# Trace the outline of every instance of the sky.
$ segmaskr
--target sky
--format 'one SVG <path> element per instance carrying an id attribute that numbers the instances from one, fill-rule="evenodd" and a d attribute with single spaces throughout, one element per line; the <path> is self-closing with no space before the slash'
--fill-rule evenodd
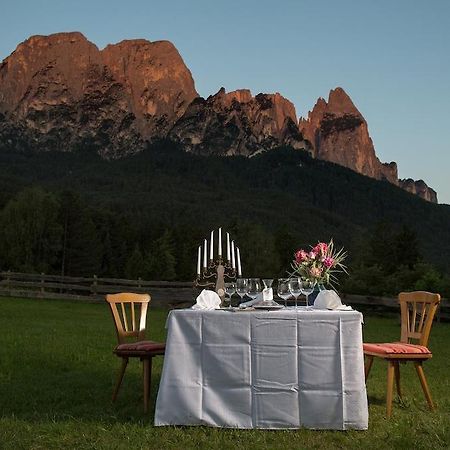
<path id="1" fill-rule="evenodd" d="M 241 88 L 250 88 L 253 94 L 279 92 L 295 104 L 298 116 L 305 116 L 319 97 L 327 98 L 329 91 L 337 86 L 343 87 L 366 119 L 379 158 L 384 162 L 397 161 L 400 178 L 423 179 L 438 192 L 439 203 L 450 203 L 450 139 L 447 133 L 450 126 L 450 0 L 277 0 L 168 0 L 164 1 L 140 0 L 77 0 L 0 0 L 0 61 L 8 56 L 20 42 L 32 35 L 69 31 L 80 31 L 100 48 L 127 39 L 170 40 L 176 46 L 193 75 L 198 93 L 203 96 L 214 94 L 223 86 L 228 91 Z"/>

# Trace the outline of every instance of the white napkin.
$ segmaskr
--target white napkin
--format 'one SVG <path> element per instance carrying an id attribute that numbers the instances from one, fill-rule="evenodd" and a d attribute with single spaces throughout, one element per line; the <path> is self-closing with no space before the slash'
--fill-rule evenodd
<path id="1" fill-rule="evenodd" d="M 240 304 L 239 307 L 241 308 L 245 308 L 250 307 L 254 304 L 259 302 L 263 300 L 263 294 L 261 291 L 256 298 L 246 302 Z"/>
<path id="2" fill-rule="evenodd" d="M 314 309 L 322 309 L 345 310 L 351 310 L 352 308 L 348 306 L 342 304 L 341 300 L 337 293 L 333 290 L 322 290 L 318 295 L 314 303 Z"/>
<path id="3" fill-rule="evenodd" d="M 212 310 L 220 307 L 221 300 L 217 293 L 213 291 L 204 289 L 198 296 L 196 300 L 196 304 L 192 305 L 192 309 L 199 310 Z"/>

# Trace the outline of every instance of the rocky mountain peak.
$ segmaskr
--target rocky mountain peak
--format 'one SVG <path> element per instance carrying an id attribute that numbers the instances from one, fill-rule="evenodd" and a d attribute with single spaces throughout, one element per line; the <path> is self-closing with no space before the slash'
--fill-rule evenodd
<path id="1" fill-rule="evenodd" d="M 410 178 L 404 179 L 399 180 L 399 186 L 412 194 L 417 195 L 426 200 L 430 202 L 436 203 L 438 202 L 437 195 L 436 191 L 431 188 L 422 180 L 418 180 L 416 181 Z"/>
<path id="2" fill-rule="evenodd" d="M 296 115 L 294 105 L 278 93 L 274 94 L 265 94 L 261 93 L 253 97 L 250 90 L 243 89 L 227 93 L 223 87 L 214 95 L 210 96 L 206 99 L 197 99 L 193 101 L 185 113 L 174 126 L 170 132 L 169 137 L 183 144 L 187 150 L 204 154 L 242 155 L 251 156 L 261 151 L 266 150 L 282 145 L 289 145 L 299 149 L 309 149 L 309 145 L 303 138 L 296 124 Z"/>
<path id="3" fill-rule="evenodd" d="M 363 117 L 343 88 L 337 87 L 330 91 L 327 106 L 328 110 L 334 114 L 340 116 L 350 114 Z"/>
<path id="4" fill-rule="evenodd" d="M 29 143 L 42 149 L 58 149 L 64 141 L 64 149 L 71 150 L 87 143 L 99 149 L 99 153 L 107 157 L 125 156 L 141 149 L 144 141 L 165 136 L 172 125 L 183 113 L 197 94 L 191 74 L 175 47 L 168 41 L 151 42 L 144 40 L 131 40 L 108 46 L 101 51 L 80 33 L 59 33 L 48 36 L 34 36 L 22 43 L 0 66 L 0 113 L 8 120 L 1 133 L 13 147 Z M 20 134 L 20 143 L 16 138 Z"/>
<path id="5" fill-rule="evenodd" d="M 248 88 L 228 92 L 223 88 L 206 99 L 198 96 L 191 73 L 173 44 L 169 41 L 127 40 L 106 46 L 102 51 L 78 31 L 44 36 L 33 36 L 18 45 L 15 51 L 0 64 L 0 143 L 13 151 L 25 149 L 71 151 L 81 148 L 93 149 L 106 158 L 119 158 L 143 150 L 146 141 L 168 138 L 181 143 L 186 150 L 206 154 L 253 156 L 257 153 L 284 145 L 308 151 L 315 157 L 345 166 L 364 175 L 399 185 L 396 162 L 381 163 L 376 155 L 366 121 L 347 93 L 340 87 L 331 90 L 327 100 L 319 98 L 307 117 L 298 121 L 294 105 L 279 93 L 260 93 L 254 96 Z M 430 201 L 435 201 L 436 193 L 421 180 L 417 182 L 408 179 L 400 182 L 401 187 Z"/>
<path id="6" fill-rule="evenodd" d="M 365 175 L 379 179 L 385 178 L 385 173 L 382 169 L 382 165 L 376 156 L 374 147 L 368 131 L 366 122 L 349 97 L 341 87 L 330 91 L 328 102 L 322 99 L 318 101 L 312 111 L 308 112 L 308 118 L 299 120 L 299 127 L 305 138 L 311 142 L 314 148 L 314 154 L 317 158 L 327 160 L 350 168 Z M 387 172 L 389 181 L 396 184 L 397 180 L 396 174 Z"/>
<path id="7" fill-rule="evenodd" d="M 223 95 L 224 99 L 224 103 L 225 101 L 230 107 L 233 101 L 235 101 L 239 103 L 246 103 L 250 102 L 253 98 L 253 97 L 250 90 L 248 89 L 241 89 L 233 91 L 226 93 L 225 88 L 221 88 L 219 92 Z"/>
<path id="8" fill-rule="evenodd" d="M 425 183 L 416 185 L 406 181 L 399 182 L 396 162 L 382 163 L 376 155 L 374 146 L 369 134 L 367 122 L 344 89 L 338 87 L 330 91 L 327 101 L 320 97 L 306 119 L 300 118 L 299 123 L 299 128 L 302 133 L 312 144 L 315 157 L 343 165 L 364 175 L 381 180 L 385 180 L 416 194 L 429 201 L 434 201 L 435 196 Z"/>
<path id="9" fill-rule="evenodd" d="M 183 114 L 190 103 L 198 95 L 195 89 L 192 76 L 174 45 L 167 41 L 150 42 L 142 39 L 126 40 L 117 44 L 109 45 L 101 52 L 104 64 L 110 71 L 115 80 L 124 86 L 129 102 L 128 107 L 136 118 L 138 128 L 144 138 L 149 139 L 156 134 L 160 135 L 166 133 L 175 121 Z"/>

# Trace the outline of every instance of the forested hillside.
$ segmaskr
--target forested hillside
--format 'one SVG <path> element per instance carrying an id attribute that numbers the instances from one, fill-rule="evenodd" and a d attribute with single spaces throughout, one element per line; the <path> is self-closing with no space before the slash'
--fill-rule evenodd
<path id="1" fill-rule="evenodd" d="M 450 207 L 427 202 L 388 183 L 368 178 L 340 166 L 310 158 L 307 152 L 280 148 L 251 157 L 202 157 L 187 153 L 170 141 L 161 141 L 137 155 L 119 160 L 107 161 L 98 157 L 94 148 L 76 152 L 10 153 L 0 148 L 0 219 L 1 223 L 0 266 L 2 270 L 39 271 L 71 275 L 93 275 L 189 280 L 194 276 L 197 246 L 212 228 L 224 227 L 240 245 L 245 275 L 264 276 L 281 276 L 289 269 L 292 254 L 297 248 L 332 238 L 349 251 L 350 278 L 343 285 L 350 291 L 393 292 L 415 285 L 447 288 L 445 274 L 449 270 L 450 238 Z"/>

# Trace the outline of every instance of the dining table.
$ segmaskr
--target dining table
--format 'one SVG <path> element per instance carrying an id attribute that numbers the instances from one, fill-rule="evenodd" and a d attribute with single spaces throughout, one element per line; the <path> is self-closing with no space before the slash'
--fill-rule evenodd
<path id="1" fill-rule="evenodd" d="M 195 310 L 191 309 L 172 310 L 167 317 L 167 338 L 164 362 L 156 404 L 154 424 L 158 426 L 181 425 L 252 429 L 294 429 L 299 428 L 341 430 L 365 430 L 368 426 L 368 408 L 364 372 L 362 337 L 363 315 L 356 310 L 318 310 L 307 307 L 274 310 L 238 309 Z"/>

